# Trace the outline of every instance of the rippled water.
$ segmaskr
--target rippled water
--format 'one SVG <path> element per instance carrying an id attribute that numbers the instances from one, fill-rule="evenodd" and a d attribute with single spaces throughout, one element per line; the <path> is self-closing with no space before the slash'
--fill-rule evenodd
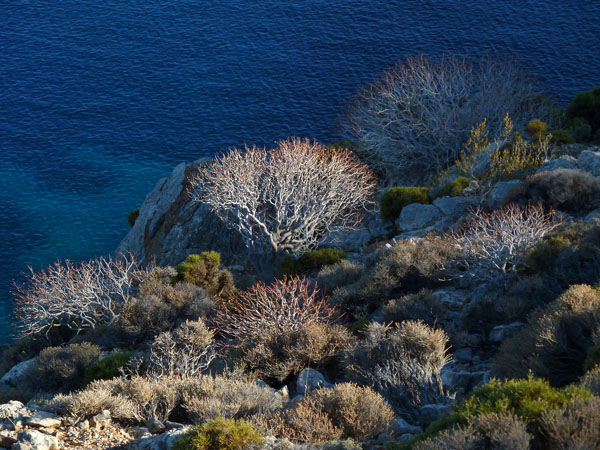
<path id="1" fill-rule="evenodd" d="M 298 0 L 292 1 L 216 0 L 100 0 L 5 0 L 0 7 L 0 301 L 0 341 L 9 334 L 10 282 L 30 264 L 37 268 L 58 258 L 82 259 L 112 251 L 127 231 L 127 212 L 139 205 L 156 181 L 177 163 L 245 143 L 267 144 L 290 135 L 310 136 L 326 141 L 336 138 L 335 122 L 358 86 L 367 82 L 406 53 L 479 55 L 484 52 L 514 54 L 533 72 L 543 77 L 549 90 L 564 104 L 576 92 L 600 84 L 600 1 L 563 0 L 553 2 L 500 0 L 491 3 L 473 0 Z"/>

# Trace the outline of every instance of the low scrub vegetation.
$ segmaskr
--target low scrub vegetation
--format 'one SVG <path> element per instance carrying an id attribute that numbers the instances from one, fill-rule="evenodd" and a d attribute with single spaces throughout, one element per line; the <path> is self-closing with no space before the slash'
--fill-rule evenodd
<path id="1" fill-rule="evenodd" d="M 429 189 L 426 187 L 392 187 L 383 194 L 380 201 L 380 206 L 381 216 L 384 220 L 393 221 L 399 217 L 403 208 L 408 205 L 413 203 L 428 204 L 432 202 L 429 193 Z"/>
<path id="2" fill-rule="evenodd" d="M 202 425 L 198 425 L 177 439 L 173 447 L 174 450 L 243 450 L 254 446 L 258 446 L 262 444 L 264 439 L 261 433 L 256 430 L 250 423 L 243 420 L 238 420 L 222 418 L 217 418 Z"/>
<path id="3" fill-rule="evenodd" d="M 177 273 L 175 280 L 185 282 L 206 290 L 210 296 L 222 302 L 226 302 L 236 295 L 236 290 L 231 273 L 228 270 L 220 268 L 220 255 L 218 252 L 210 251 L 195 255 L 188 255 L 185 261 L 178 265 L 175 269 Z"/>
<path id="4" fill-rule="evenodd" d="M 289 255 L 285 255 L 282 260 L 279 271 L 280 276 L 293 276 L 312 271 L 317 271 L 325 266 L 338 263 L 345 258 L 346 254 L 343 250 L 332 248 L 323 248 L 323 249 L 307 251 L 298 258 L 295 258 Z"/>

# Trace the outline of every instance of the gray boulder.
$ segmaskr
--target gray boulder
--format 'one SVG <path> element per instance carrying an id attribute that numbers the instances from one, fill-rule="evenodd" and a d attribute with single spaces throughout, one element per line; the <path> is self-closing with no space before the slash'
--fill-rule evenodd
<path id="1" fill-rule="evenodd" d="M 512 188 L 520 184 L 522 182 L 519 180 L 512 180 L 504 182 L 500 182 L 493 186 L 489 194 L 488 201 L 488 206 L 493 209 L 500 207 L 503 201 L 506 197 Z"/>
<path id="2" fill-rule="evenodd" d="M 18 440 L 12 447 L 13 450 L 59 450 L 59 442 L 57 438 L 35 430 L 30 430 L 19 433 Z"/>
<path id="3" fill-rule="evenodd" d="M 144 435 L 140 438 L 132 441 L 127 444 L 125 448 L 129 450 L 168 450 L 172 448 L 176 439 L 180 436 L 188 431 L 191 427 L 188 426 L 177 430 L 171 430 L 165 433 L 147 436 Z"/>
<path id="4" fill-rule="evenodd" d="M 436 206 L 429 204 L 423 204 L 415 203 L 405 206 L 402 210 L 398 219 L 396 219 L 396 224 L 402 231 L 411 231 L 430 227 L 443 218 L 444 214 Z"/>
<path id="5" fill-rule="evenodd" d="M 0 405 L 0 419 L 16 419 L 28 415 L 28 410 L 21 401 L 12 400 L 5 404 Z"/>
<path id="6" fill-rule="evenodd" d="M 503 341 L 514 334 L 517 330 L 524 326 L 524 323 L 520 322 L 515 322 L 505 325 L 500 325 L 495 327 L 490 331 L 489 336 L 489 340 L 492 342 L 496 342 L 498 343 Z"/>
<path id="7" fill-rule="evenodd" d="M 28 369 L 37 361 L 37 357 L 21 362 L 12 367 L 11 369 L 0 378 L 0 389 L 8 389 L 17 387 L 21 386 L 27 374 Z"/>
<path id="8" fill-rule="evenodd" d="M 539 173 L 549 171 L 554 171 L 560 169 L 578 169 L 577 161 L 574 157 L 567 155 L 548 161 L 541 166 L 535 173 Z"/>
<path id="9" fill-rule="evenodd" d="M 445 404 L 430 404 L 422 406 L 420 412 L 420 420 L 423 426 L 427 426 L 432 423 L 441 418 L 449 414 L 452 409 L 452 405 L 443 403 Z"/>
<path id="10" fill-rule="evenodd" d="M 396 435 L 403 435 L 407 433 L 414 434 L 418 433 L 422 431 L 422 427 L 410 424 L 407 421 L 400 417 L 395 417 L 390 423 L 390 427 Z"/>
<path id="11" fill-rule="evenodd" d="M 579 156 L 577 161 L 581 170 L 589 171 L 593 176 L 600 176 L 600 152 L 596 151 L 584 150 Z"/>
<path id="12" fill-rule="evenodd" d="M 327 382 L 322 374 L 316 370 L 310 368 L 306 368 L 299 373 L 296 385 L 297 393 L 305 395 L 321 387 L 333 387 L 332 384 Z"/>

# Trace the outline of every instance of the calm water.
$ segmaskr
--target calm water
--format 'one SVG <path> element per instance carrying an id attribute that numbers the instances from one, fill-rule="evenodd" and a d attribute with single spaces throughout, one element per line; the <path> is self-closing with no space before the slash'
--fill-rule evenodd
<path id="1" fill-rule="evenodd" d="M 310 136 L 326 141 L 336 138 L 335 121 L 359 85 L 366 83 L 404 54 L 456 54 L 476 55 L 485 52 L 514 54 L 544 79 L 548 88 L 563 104 L 576 92 L 600 84 L 600 1 L 556 0 L 551 2 L 515 0 L 488 2 L 469 0 L 297 0 L 293 1 L 239 0 L 117 0 L 4 0 L 0 6 L 0 274 L 0 342 L 9 334 L 10 282 L 30 264 L 37 268 L 59 258 L 82 259 L 112 251 L 127 231 L 127 211 L 138 206 L 157 180 L 177 163 L 245 143 L 267 144 L 290 135 Z"/>

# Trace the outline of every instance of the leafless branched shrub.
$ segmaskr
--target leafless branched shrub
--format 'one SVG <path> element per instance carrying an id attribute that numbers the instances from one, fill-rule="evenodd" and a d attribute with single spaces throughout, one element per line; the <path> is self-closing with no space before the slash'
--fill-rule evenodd
<path id="1" fill-rule="evenodd" d="M 213 321 L 217 329 L 226 336 L 239 340 L 245 336 L 255 335 L 260 336 L 264 330 L 272 328 L 291 330 L 298 330 L 301 326 L 311 323 L 332 323 L 338 320 L 341 316 L 336 307 L 328 304 L 327 300 L 319 295 L 319 289 L 307 279 L 296 276 L 277 280 L 269 285 L 259 282 L 247 290 L 240 293 L 237 298 L 218 310 Z"/>
<path id="2" fill-rule="evenodd" d="M 527 426 L 517 416 L 510 414 L 500 414 L 492 413 L 473 417 L 467 425 L 449 430 L 443 431 L 437 435 L 415 445 L 415 450 L 480 450 L 484 449 L 503 450 L 528 450 L 532 436 L 527 431 Z"/>
<path id="3" fill-rule="evenodd" d="M 186 321 L 175 330 L 171 332 L 164 332 L 157 336 L 150 347 L 150 370 L 155 377 L 179 375 L 184 376 L 197 376 L 205 370 L 216 356 L 216 351 L 214 343 L 213 332 L 207 328 L 201 319 L 196 321 Z"/>
<path id="4" fill-rule="evenodd" d="M 371 323 L 367 329 L 363 340 L 345 356 L 346 373 L 351 380 L 371 386 L 391 402 L 392 406 L 406 413 L 417 415 L 420 405 L 424 404 L 444 402 L 447 397 L 442 384 L 440 372 L 442 368 L 450 359 L 447 346 L 448 338 L 442 330 L 433 329 L 421 322 L 406 321 L 396 326 Z"/>
<path id="5" fill-rule="evenodd" d="M 35 273 L 31 267 L 26 281 L 22 284 L 15 284 L 16 315 L 20 322 L 21 332 L 26 335 L 48 332 L 54 327 L 62 326 L 78 332 L 86 328 L 93 328 L 102 323 L 113 321 L 117 316 L 122 306 L 132 298 L 136 286 L 149 275 L 150 267 L 142 269 L 131 255 L 123 255 L 119 258 L 102 257 L 79 263 L 73 263 L 67 260 L 63 263 L 57 262 L 45 269 Z"/>
<path id="6" fill-rule="evenodd" d="M 551 212 L 547 214 L 542 205 L 529 204 L 523 207 L 511 204 L 487 214 L 479 208 L 473 211 L 458 231 L 449 233 L 448 237 L 455 247 L 463 253 L 463 259 L 459 262 L 462 272 L 458 271 L 454 275 L 469 276 L 484 281 L 502 284 L 524 267 L 526 251 L 534 246 L 548 233 L 563 223 L 562 218 Z"/>
<path id="7" fill-rule="evenodd" d="M 471 128 L 485 117 L 493 138 L 501 132 L 503 119 L 507 113 L 512 117 L 516 127 L 520 128 L 534 117 L 547 121 L 552 118 L 553 111 L 549 102 L 541 100 L 540 91 L 533 80 L 525 75 L 514 61 L 486 59 L 479 61 L 472 61 L 465 58 L 446 56 L 437 61 L 422 56 L 408 57 L 391 70 L 385 73 L 380 80 L 363 90 L 348 114 L 349 127 L 359 144 L 359 154 L 389 184 L 413 185 L 456 161 L 463 142 L 467 142 Z"/>
<path id="8" fill-rule="evenodd" d="M 213 163 L 201 167 L 193 182 L 194 199 L 205 203 L 230 227 L 238 232 L 247 247 L 258 273 L 266 280 L 271 277 L 280 256 L 285 253 L 297 255 L 314 246 L 329 232 L 357 225 L 364 210 L 370 206 L 375 186 L 375 179 L 368 167 L 360 163 L 348 150 L 340 148 L 329 149 L 309 139 L 293 138 L 278 142 L 278 146 L 271 150 L 249 146 L 245 150 L 233 149 L 226 154 L 217 157 Z"/>

